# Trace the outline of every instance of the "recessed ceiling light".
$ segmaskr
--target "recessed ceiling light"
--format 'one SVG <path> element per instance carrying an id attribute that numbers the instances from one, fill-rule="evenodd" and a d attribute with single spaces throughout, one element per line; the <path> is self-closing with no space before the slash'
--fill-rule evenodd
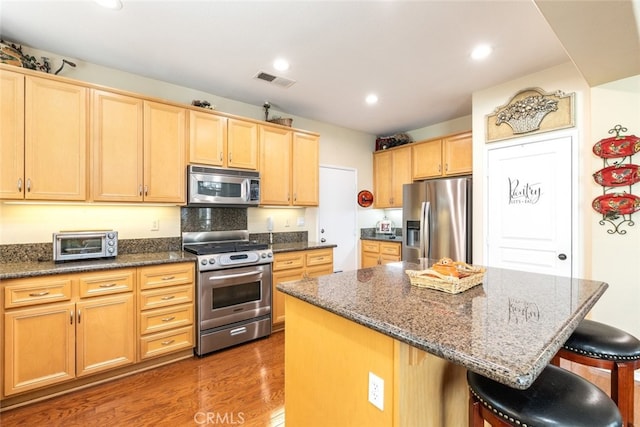
<path id="1" fill-rule="evenodd" d="M 289 62 L 284 59 L 280 58 L 274 61 L 273 66 L 276 70 L 280 71 L 284 71 L 288 70 L 290 66 Z"/>
<path id="2" fill-rule="evenodd" d="M 474 48 L 471 54 L 471 58 L 475 60 L 480 60 L 484 59 L 489 56 L 492 52 L 492 48 L 490 45 L 486 44 L 482 44 Z"/>
<path id="3" fill-rule="evenodd" d="M 370 94 L 366 96 L 365 101 L 368 105 L 373 105 L 377 103 L 378 101 L 378 96 L 374 94 Z"/>
<path id="4" fill-rule="evenodd" d="M 122 8 L 122 4 L 121 0 L 94 0 L 96 3 L 103 7 L 114 10 L 118 10 Z"/>

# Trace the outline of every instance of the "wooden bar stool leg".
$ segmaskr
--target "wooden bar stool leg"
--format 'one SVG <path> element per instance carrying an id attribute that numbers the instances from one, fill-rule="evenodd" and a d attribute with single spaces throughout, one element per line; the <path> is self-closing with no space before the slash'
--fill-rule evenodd
<path id="1" fill-rule="evenodd" d="M 482 415 L 482 408 L 480 403 L 474 398 L 473 394 L 469 391 L 469 427 L 484 427 L 484 421 Z"/>
<path id="2" fill-rule="evenodd" d="M 620 363 L 616 363 L 614 368 L 611 373 L 611 395 L 612 399 L 617 404 L 623 419 L 623 425 L 626 427 L 634 427 L 634 421 L 633 405 L 634 401 L 634 372 L 632 364 Z"/>

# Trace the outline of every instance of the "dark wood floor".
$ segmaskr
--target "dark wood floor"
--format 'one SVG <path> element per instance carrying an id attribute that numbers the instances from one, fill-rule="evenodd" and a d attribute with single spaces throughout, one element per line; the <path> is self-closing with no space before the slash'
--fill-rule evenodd
<path id="1" fill-rule="evenodd" d="M 278 332 L 267 338 L 215 353 L 205 357 L 186 360 L 153 370 L 34 404 L 0 413 L 0 426 L 135 426 L 173 427 L 205 425 L 231 426 L 284 427 L 284 333 Z M 562 361 L 562 366 L 582 375 L 605 390 L 609 389 L 608 373 Z M 640 425 L 640 383 L 636 382 L 634 408 L 636 425 Z"/>

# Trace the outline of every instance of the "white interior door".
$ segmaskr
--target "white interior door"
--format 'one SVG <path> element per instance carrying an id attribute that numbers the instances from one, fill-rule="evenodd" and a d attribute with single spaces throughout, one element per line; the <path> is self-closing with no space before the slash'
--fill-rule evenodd
<path id="1" fill-rule="evenodd" d="M 320 240 L 324 239 L 327 243 L 333 243 L 338 246 L 334 249 L 334 271 L 347 271 L 356 269 L 357 263 L 357 241 L 356 237 L 357 223 L 356 203 L 357 199 L 357 179 L 355 169 L 349 169 L 327 166 L 320 166 L 318 222 L 318 235 Z"/>
<path id="2" fill-rule="evenodd" d="M 565 276 L 571 276 L 572 270 L 572 136 L 548 137 L 527 143 L 487 150 L 487 236 L 487 264 L 491 266 Z"/>

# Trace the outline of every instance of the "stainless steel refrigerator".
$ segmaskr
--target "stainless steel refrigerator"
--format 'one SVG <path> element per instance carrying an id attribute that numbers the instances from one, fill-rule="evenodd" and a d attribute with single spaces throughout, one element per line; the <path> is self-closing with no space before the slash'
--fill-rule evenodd
<path id="1" fill-rule="evenodd" d="M 402 216 L 403 232 L 402 259 L 408 261 L 415 261 L 421 258 L 439 259 L 445 257 L 458 261 L 472 262 L 471 230 L 472 182 L 470 177 L 434 179 L 403 185 L 403 209 Z"/>

